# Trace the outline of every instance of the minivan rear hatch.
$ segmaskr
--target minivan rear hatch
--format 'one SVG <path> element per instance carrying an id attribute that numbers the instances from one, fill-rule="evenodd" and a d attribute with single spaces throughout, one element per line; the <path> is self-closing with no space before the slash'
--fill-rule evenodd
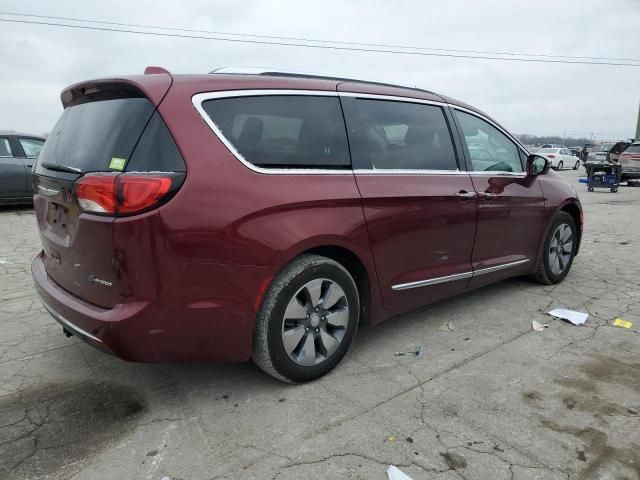
<path id="1" fill-rule="evenodd" d="M 184 175 L 184 163 L 154 103 L 138 88 L 130 84 L 118 83 L 91 84 L 77 86 L 63 93 L 64 112 L 47 139 L 36 164 L 34 174 L 35 197 L 34 202 L 43 250 L 42 256 L 46 272 L 52 280 L 65 290 L 85 301 L 108 309 L 121 302 L 130 294 L 131 282 L 123 280 L 114 226 L 119 210 L 110 208 L 119 201 L 115 184 L 120 177 L 136 181 L 147 172 L 173 170 L 171 181 Z M 135 184 L 128 189 L 144 200 L 145 190 Z M 149 206 L 163 199 L 158 197 L 142 206 Z M 165 94 L 171 83 L 167 75 Z M 129 214 L 139 212 L 129 206 Z M 139 172 L 132 177 L 126 174 L 132 171 Z M 173 160 L 166 161 L 166 155 L 173 156 Z M 162 191 L 165 197 L 170 192 Z M 175 181 L 171 189 L 175 191 Z"/>

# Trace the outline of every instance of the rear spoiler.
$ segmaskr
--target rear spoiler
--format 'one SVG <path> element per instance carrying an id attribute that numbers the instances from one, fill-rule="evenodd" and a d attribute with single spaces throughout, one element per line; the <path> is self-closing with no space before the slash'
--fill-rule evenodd
<path id="1" fill-rule="evenodd" d="M 146 97 L 157 107 L 167 93 L 173 82 L 173 78 L 170 74 L 152 75 L 147 74 L 127 77 L 92 80 L 75 84 L 68 87 L 61 93 L 61 101 L 64 108 L 89 102 L 119 98 L 125 98 Z"/>

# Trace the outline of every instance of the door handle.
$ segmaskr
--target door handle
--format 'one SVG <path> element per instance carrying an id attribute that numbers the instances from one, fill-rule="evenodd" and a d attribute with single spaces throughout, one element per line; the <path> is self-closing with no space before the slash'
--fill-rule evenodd
<path id="1" fill-rule="evenodd" d="M 477 194 L 474 192 L 470 192 L 463 190 L 459 191 L 455 195 L 463 200 L 467 200 L 476 198 Z"/>
<path id="2" fill-rule="evenodd" d="M 498 194 L 491 192 L 486 191 L 481 194 L 480 193 L 480 197 L 488 201 L 496 199 L 498 196 Z"/>

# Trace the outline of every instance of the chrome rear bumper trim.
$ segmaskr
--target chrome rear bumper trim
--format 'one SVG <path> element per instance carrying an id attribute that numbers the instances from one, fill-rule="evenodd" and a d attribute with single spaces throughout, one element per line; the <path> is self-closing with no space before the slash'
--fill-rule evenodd
<path id="1" fill-rule="evenodd" d="M 56 312 L 49 306 L 43 302 L 43 305 L 52 317 L 62 324 L 71 331 L 79 334 L 90 339 L 95 342 L 103 344 L 103 341 L 72 323 L 68 320 L 63 317 Z"/>

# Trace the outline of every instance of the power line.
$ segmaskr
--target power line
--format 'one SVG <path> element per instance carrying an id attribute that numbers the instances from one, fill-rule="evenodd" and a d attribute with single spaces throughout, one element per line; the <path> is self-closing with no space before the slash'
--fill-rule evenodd
<path id="1" fill-rule="evenodd" d="M 32 21 L 26 20 L 4 19 L 0 18 L 0 22 L 25 24 L 60 27 L 87 30 L 126 33 L 160 37 L 168 37 L 188 39 L 197 39 L 240 43 L 282 46 L 358 52 L 383 53 L 413 56 L 424 56 L 458 58 L 538 63 L 597 65 L 640 67 L 640 64 L 594 61 L 563 60 L 528 58 L 508 58 L 492 56 L 464 54 L 450 54 L 430 52 L 394 50 L 325 45 L 259 40 L 220 37 L 143 31 L 118 28 L 111 28 L 60 23 Z"/>
<path id="2" fill-rule="evenodd" d="M 340 45 L 350 45 L 362 47 L 372 47 L 393 48 L 407 50 L 430 51 L 439 51 L 443 52 L 488 55 L 496 55 L 526 57 L 537 57 L 582 60 L 597 60 L 623 62 L 640 62 L 640 59 L 608 57 L 558 55 L 531 53 L 505 52 L 474 50 L 451 49 L 402 45 L 328 40 L 300 37 L 267 35 L 194 29 L 183 28 L 144 24 L 111 22 L 100 20 L 66 17 L 8 12 L 0 12 L 0 15 L 26 17 L 79 22 L 140 28 L 155 29 L 193 33 L 202 33 L 214 35 L 223 35 L 278 40 L 299 41 Z"/>

